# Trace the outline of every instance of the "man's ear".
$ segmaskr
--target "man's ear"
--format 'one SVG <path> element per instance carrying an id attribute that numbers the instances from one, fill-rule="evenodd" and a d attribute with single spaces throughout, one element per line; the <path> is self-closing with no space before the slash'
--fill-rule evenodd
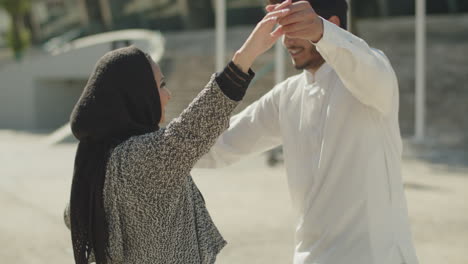
<path id="1" fill-rule="evenodd" d="M 327 20 L 330 22 L 338 26 L 339 27 L 341 26 L 341 22 L 339 17 L 337 16 L 332 16 Z"/>

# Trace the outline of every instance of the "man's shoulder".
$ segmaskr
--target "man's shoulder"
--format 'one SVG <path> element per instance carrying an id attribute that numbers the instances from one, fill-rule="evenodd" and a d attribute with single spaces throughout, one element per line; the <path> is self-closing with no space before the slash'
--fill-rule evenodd
<path id="1" fill-rule="evenodd" d="M 373 51 L 381 54 L 384 55 L 384 52 L 381 50 L 375 47 L 370 46 L 372 47 L 369 48 Z"/>
<path id="2" fill-rule="evenodd" d="M 370 47 L 372 51 L 378 54 L 384 58 L 388 61 L 389 61 L 389 59 L 385 53 L 381 50 L 377 48 L 373 47 Z"/>

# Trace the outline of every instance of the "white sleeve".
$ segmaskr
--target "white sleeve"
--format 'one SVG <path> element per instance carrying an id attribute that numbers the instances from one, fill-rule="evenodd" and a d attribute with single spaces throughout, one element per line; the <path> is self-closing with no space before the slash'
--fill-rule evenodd
<path id="1" fill-rule="evenodd" d="M 346 87 L 361 103 L 374 108 L 383 114 L 389 113 L 392 108 L 392 103 L 398 87 L 397 79 L 392 67 L 387 57 L 381 51 L 370 48 L 365 41 L 347 31 L 322 18 L 324 25 L 324 33 L 322 39 L 315 44 L 318 51 L 326 61 L 336 72 Z"/>
<path id="2" fill-rule="evenodd" d="M 229 127 L 217 140 L 215 144 L 207 154 L 200 159 L 196 165 L 197 168 L 214 168 L 227 166 L 236 162 L 247 155 L 258 154 L 273 148 L 281 144 L 281 136 L 279 122 L 279 110 L 278 106 L 279 102 L 280 84 L 257 101 L 253 103 L 241 112 L 231 118 Z"/>

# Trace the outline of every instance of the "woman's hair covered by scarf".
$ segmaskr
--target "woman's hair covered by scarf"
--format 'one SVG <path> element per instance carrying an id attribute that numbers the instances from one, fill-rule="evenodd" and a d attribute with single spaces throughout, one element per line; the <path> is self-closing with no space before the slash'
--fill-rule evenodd
<path id="1" fill-rule="evenodd" d="M 156 131 L 161 117 L 161 107 L 158 89 L 149 60 L 142 51 L 134 47 L 128 47 L 109 52 L 99 60 L 79 100 L 75 106 L 71 116 L 71 127 L 73 134 L 79 141 L 74 167 L 70 201 L 71 230 L 74 255 L 76 263 L 88 263 L 89 257 L 93 253 L 98 264 L 105 263 L 108 256 L 106 250 L 108 235 L 108 228 L 103 205 L 103 190 L 105 178 L 106 166 L 112 148 L 133 136 L 139 135 Z"/>

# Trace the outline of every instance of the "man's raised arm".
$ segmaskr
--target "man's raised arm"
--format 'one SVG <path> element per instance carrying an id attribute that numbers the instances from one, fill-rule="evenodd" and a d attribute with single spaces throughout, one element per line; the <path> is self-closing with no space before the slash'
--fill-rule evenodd
<path id="1" fill-rule="evenodd" d="M 366 42 L 347 31 L 328 21 L 318 16 L 307 1 L 300 1 L 292 4 L 286 7 L 289 11 L 287 16 L 279 20 L 280 27 L 272 34 L 284 34 L 289 37 L 298 38 L 307 40 L 317 47 L 317 50 L 325 60 L 336 72 L 346 87 L 360 102 L 373 108 L 385 115 L 390 112 L 398 88 L 397 79 L 389 61 L 384 54 L 380 51 L 370 48 Z M 274 7 L 268 7 L 273 10 Z"/>

